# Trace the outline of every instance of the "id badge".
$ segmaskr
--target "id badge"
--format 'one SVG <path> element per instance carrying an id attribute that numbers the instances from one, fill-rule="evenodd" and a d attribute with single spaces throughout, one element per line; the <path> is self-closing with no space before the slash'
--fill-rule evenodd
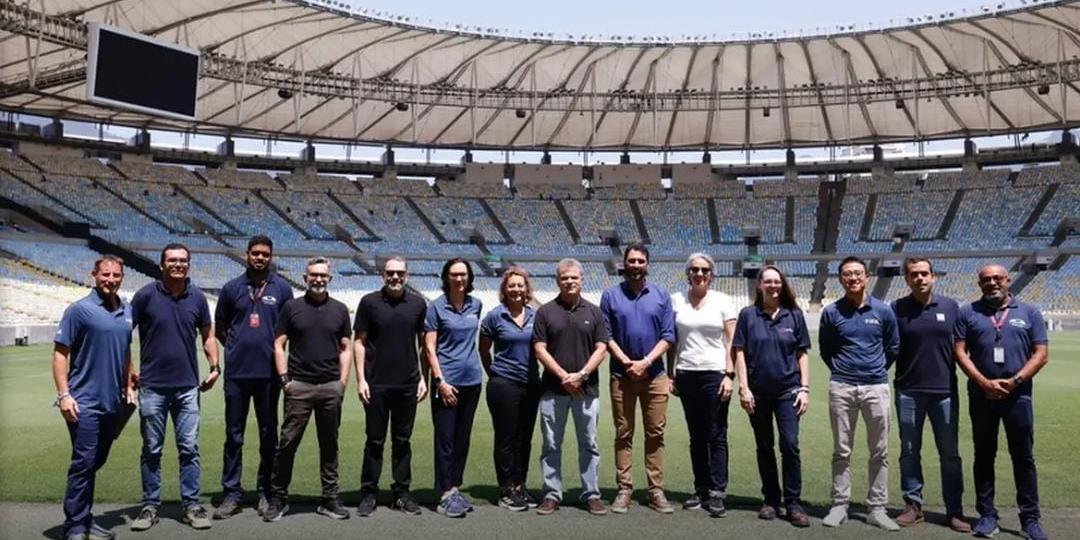
<path id="1" fill-rule="evenodd" d="M 995 364 L 1005 364 L 1005 352 L 1003 347 L 994 347 L 993 359 Z"/>
<path id="2" fill-rule="evenodd" d="M 258 313 L 251 313 L 249 316 L 249 328 L 259 328 L 261 323 L 260 321 L 260 317 Z"/>

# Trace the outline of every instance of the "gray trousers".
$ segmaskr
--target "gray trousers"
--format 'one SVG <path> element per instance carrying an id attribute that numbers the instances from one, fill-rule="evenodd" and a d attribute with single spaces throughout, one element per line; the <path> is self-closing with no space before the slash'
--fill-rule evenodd
<path id="1" fill-rule="evenodd" d="M 852 385 L 833 381 L 829 383 L 829 411 L 833 437 L 832 478 L 831 498 L 833 506 L 848 506 L 851 499 L 851 477 L 850 460 L 856 432 L 856 423 L 860 412 L 867 427 L 867 446 L 869 451 L 868 468 L 869 486 L 866 503 L 869 508 L 884 507 L 888 501 L 888 452 L 890 409 L 890 389 L 888 384 Z"/>

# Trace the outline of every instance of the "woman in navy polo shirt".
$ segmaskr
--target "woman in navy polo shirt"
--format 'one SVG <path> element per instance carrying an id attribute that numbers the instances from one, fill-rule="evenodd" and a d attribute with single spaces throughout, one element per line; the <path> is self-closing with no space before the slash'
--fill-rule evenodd
<path id="1" fill-rule="evenodd" d="M 441 274 L 443 295 L 435 299 L 428 307 L 425 321 L 424 352 L 431 374 L 435 478 L 435 489 L 441 496 L 436 512 L 451 517 L 464 517 L 466 513 L 473 510 L 471 503 L 460 491 L 468 455 L 473 421 L 481 393 L 482 373 L 477 347 L 481 302 L 469 294 L 473 289 L 474 273 L 468 262 L 456 257 L 444 263 Z"/>
<path id="2" fill-rule="evenodd" d="M 801 504 L 801 463 L 798 445 L 799 418 L 806 412 L 809 404 L 808 351 L 810 347 L 810 338 L 805 319 L 787 279 L 778 267 L 767 265 L 758 273 L 754 304 L 741 310 L 737 321 L 733 343 L 739 386 L 740 404 L 749 414 L 756 441 L 758 467 L 761 478 L 764 501 L 758 518 L 769 520 L 777 518 L 781 501 L 781 494 L 774 452 L 773 417 L 779 431 L 783 473 L 783 501 L 789 522 L 798 527 L 809 527 L 809 519 Z"/>
<path id="3" fill-rule="evenodd" d="M 488 376 L 486 396 L 494 427 L 494 461 L 501 494 L 499 506 L 514 511 L 523 511 L 535 504 L 525 488 L 532 441 L 540 396 L 538 364 L 531 346 L 534 310 L 528 303 L 532 300 L 532 288 L 526 270 L 515 266 L 505 270 L 500 287 L 500 304 L 487 314 L 480 327 L 480 357 Z M 491 350 L 494 344 L 494 358 Z"/>

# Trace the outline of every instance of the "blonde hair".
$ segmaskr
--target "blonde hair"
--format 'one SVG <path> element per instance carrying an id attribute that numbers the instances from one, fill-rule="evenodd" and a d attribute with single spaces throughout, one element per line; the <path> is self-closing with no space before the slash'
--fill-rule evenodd
<path id="1" fill-rule="evenodd" d="M 507 303 L 506 294 L 508 283 L 511 277 L 515 276 L 519 276 L 523 278 L 525 282 L 526 292 L 525 303 L 530 303 L 533 299 L 533 288 L 527 271 L 519 266 L 510 266 L 504 271 L 499 289 L 499 302 L 505 305 Z"/>

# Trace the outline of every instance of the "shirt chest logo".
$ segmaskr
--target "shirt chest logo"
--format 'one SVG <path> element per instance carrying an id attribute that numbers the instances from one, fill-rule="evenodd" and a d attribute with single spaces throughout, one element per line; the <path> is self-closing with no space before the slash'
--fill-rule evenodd
<path id="1" fill-rule="evenodd" d="M 865 325 L 879 326 L 881 325 L 880 321 L 876 319 L 872 318 L 865 318 L 863 321 Z"/>
<path id="2" fill-rule="evenodd" d="M 276 305 L 277 303 L 277 298 L 271 295 L 264 295 L 261 300 L 263 304 L 270 305 Z"/>
<path id="3" fill-rule="evenodd" d="M 946 318 L 944 313 L 937 313 L 936 316 L 936 320 L 939 322 L 946 322 Z"/>
<path id="4" fill-rule="evenodd" d="M 1024 329 L 1028 328 L 1029 324 L 1025 320 L 1017 318 L 1009 319 L 1009 325 L 1018 328 Z"/>
<path id="5" fill-rule="evenodd" d="M 792 328 L 780 328 L 777 332 L 784 333 L 794 334 L 794 329 Z"/>

